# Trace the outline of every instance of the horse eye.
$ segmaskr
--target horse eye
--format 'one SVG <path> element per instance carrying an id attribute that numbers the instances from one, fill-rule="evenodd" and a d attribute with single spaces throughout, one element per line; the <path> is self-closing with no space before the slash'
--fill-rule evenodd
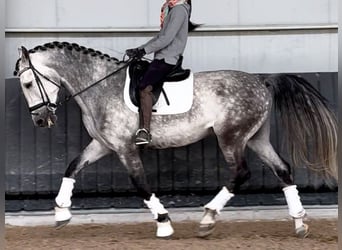
<path id="1" fill-rule="evenodd" d="M 25 82 L 24 87 L 28 89 L 32 87 L 32 82 L 28 82 L 30 83 L 26 83 Z"/>

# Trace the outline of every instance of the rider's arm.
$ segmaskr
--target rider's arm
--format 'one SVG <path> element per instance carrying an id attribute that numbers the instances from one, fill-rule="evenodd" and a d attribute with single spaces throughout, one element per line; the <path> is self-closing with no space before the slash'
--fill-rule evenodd
<path id="1" fill-rule="evenodd" d="M 166 47 L 171 43 L 179 31 L 182 26 L 188 22 L 188 14 L 187 9 L 180 5 L 173 7 L 172 11 L 170 11 L 169 16 L 170 14 L 169 19 L 167 23 L 165 23 L 159 34 L 144 45 L 139 48 L 144 48 L 144 49 L 146 53 L 147 54 L 158 51 Z"/>

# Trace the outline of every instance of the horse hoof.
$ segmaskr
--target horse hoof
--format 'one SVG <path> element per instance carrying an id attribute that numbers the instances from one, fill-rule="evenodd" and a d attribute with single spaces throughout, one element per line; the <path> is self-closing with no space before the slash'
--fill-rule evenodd
<path id="1" fill-rule="evenodd" d="M 60 229 L 65 226 L 70 222 L 70 218 L 69 220 L 61 221 L 56 221 L 55 225 L 55 229 L 58 229 L 56 230 Z"/>
<path id="2" fill-rule="evenodd" d="M 157 231 L 156 235 L 158 238 L 169 239 L 174 232 L 174 230 L 171 224 L 170 220 L 166 222 L 157 222 Z"/>
<path id="3" fill-rule="evenodd" d="M 302 226 L 296 229 L 296 234 L 298 238 L 302 238 L 302 239 L 306 238 L 309 234 L 309 226 L 307 224 L 303 224 Z"/>
<path id="4" fill-rule="evenodd" d="M 197 235 L 199 236 L 197 237 L 204 238 L 212 234 L 215 229 L 215 223 L 211 223 L 213 224 L 200 224 L 199 230 Z"/>

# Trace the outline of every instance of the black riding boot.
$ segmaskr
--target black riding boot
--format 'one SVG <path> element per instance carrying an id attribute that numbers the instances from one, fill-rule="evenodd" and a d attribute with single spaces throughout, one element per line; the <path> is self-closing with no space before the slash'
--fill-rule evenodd
<path id="1" fill-rule="evenodd" d="M 139 115 L 140 123 L 139 128 L 136 133 L 135 142 L 136 145 L 144 145 L 149 143 L 152 141 L 152 137 L 150 133 L 150 123 L 152 112 L 153 98 L 152 93 L 152 89 L 153 89 L 151 85 L 148 85 L 145 89 L 141 90 L 140 91 L 140 106 Z"/>

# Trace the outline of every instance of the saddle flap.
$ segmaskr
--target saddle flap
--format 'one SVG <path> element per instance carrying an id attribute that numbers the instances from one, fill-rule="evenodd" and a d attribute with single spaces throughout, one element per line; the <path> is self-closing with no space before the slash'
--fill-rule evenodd
<path id="1" fill-rule="evenodd" d="M 129 92 L 130 98 L 133 104 L 138 107 L 140 106 L 139 91 L 139 84 L 141 80 L 148 68 L 150 63 L 145 60 L 136 60 L 131 63 L 128 70 L 129 76 L 131 80 L 129 88 Z M 153 100 L 153 104 L 154 106 L 157 102 L 163 89 L 164 82 L 177 82 L 182 81 L 189 78 L 191 71 L 188 69 L 184 70 L 182 67 L 183 56 L 180 57 L 173 69 L 164 79 L 164 80 L 159 83 L 154 85 L 152 93 L 154 97 Z M 165 96 L 168 93 L 163 92 Z"/>
<path id="2" fill-rule="evenodd" d="M 167 94 L 167 96 L 161 94 L 160 97 L 157 101 L 153 106 L 154 111 L 151 115 L 161 115 L 180 114 L 189 111 L 192 105 L 193 97 L 193 75 L 190 71 L 190 74 L 188 78 L 178 83 L 172 82 L 166 82 L 163 84 L 163 88 Z M 132 99 L 130 95 L 130 88 L 131 80 L 129 76 L 129 69 L 128 67 L 124 89 L 124 101 L 127 107 L 133 112 L 138 113 L 139 111 L 138 105 L 134 104 Z"/>
<path id="3" fill-rule="evenodd" d="M 148 61 L 140 60 L 134 60 L 130 65 L 128 69 L 129 77 L 130 77 L 129 94 L 133 104 L 137 106 L 139 106 L 139 83 L 144 75 L 150 63 Z"/>

